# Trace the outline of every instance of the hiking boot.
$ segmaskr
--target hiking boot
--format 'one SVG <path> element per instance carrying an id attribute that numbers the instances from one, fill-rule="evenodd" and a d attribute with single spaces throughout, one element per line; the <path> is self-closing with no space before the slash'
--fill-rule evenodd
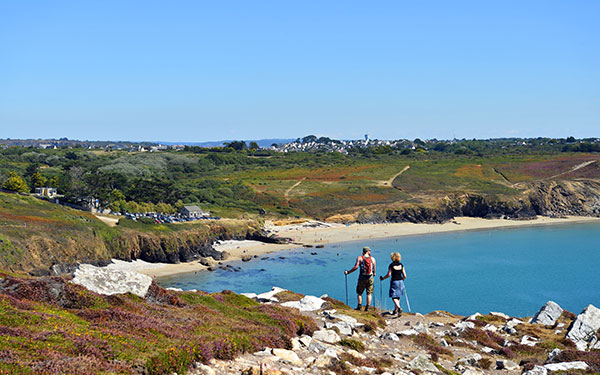
<path id="1" fill-rule="evenodd" d="M 397 307 L 396 309 L 395 307 L 394 309 L 391 313 L 391 315 L 396 315 L 398 311 Z"/>
<path id="2" fill-rule="evenodd" d="M 361 309 L 361 304 L 358 304 L 356 308 L 355 309 L 355 310 L 360 311 Z"/>
<path id="3" fill-rule="evenodd" d="M 368 311 L 370 306 L 368 305 L 366 305 L 364 309 L 365 312 Z"/>
<path id="4" fill-rule="evenodd" d="M 400 317 L 403 311 L 401 308 L 397 310 L 397 316 Z"/>

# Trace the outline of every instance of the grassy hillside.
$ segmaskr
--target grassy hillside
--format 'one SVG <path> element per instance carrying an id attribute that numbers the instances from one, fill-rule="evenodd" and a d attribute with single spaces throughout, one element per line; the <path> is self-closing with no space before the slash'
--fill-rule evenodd
<path id="1" fill-rule="evenodd" d="M 147 225 L 125 220 L 115 227 L 110 227 L 90 213 L 54 204 L 32 197 L 9 193 L 0 193 L 0 269 L 14 271 L 27 271 L 48 270 L 52 265 L 73 264 L 79 262 L 91 262 L 101 260 L 108 260 L 114 257 L 123 259 L 140 258 L 151 260 L 177 262 L 194 255 L 193 250 L 209 244 L 220 237 L 244 237 L 248 231 L 258 230 L 258 223 L 252 220 L 221 220 L 217 222 L 198 222 L 177 224 Z"/>
<path id="2" fill-rule="evenodd" d="M 183 373 L 195 362 L 206 362 L 212 358 L 229 359 L 240 353 L 257 351 L 267 347 L 291 348 L 290 337 L 313 332 L 317 327 L 311 319 L 301 316 L 297 310 L 273 305 L 261 305 L 245 297 L 226 291 L 219 293 L 187 292 L 177 293 L 167 291 L 153 284 L 144 299 L 131 295 L 101 296 L 58 277 L 29 279 L 1 274 L 0 280 L 0 374 L 46 374 L 50 373 L 95 374 L 130 374 L 139 373 L 156 374 Z"/>

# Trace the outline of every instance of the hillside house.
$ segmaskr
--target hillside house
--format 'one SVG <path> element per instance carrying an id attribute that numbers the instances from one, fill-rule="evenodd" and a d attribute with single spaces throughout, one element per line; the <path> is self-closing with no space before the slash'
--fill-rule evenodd
<path id="1" fill-rule="evenodd" d="M 58 195 L 57 190 L 56 188 L 48 187 L 38 187 L 40 188 L 35 188 L 35 194 L 40 197 L 53 198 L 54 198 Z"/>
<path id="2" fill-rule="evenodd" d="M 197 206 L 193 205 L 189 206 L 184 206 L 181 210 L 181 214 L 186 217 L 190 218 L 194 218 L 205 217 L 209 216 L 209 212 L 204 211 Z"/>

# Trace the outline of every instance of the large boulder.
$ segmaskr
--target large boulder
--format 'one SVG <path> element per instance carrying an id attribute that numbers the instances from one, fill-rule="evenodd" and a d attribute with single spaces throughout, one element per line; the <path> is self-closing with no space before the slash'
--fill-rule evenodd
<path id="1" fill-rule="evenodd" d="M 543 366 L 550 372 L 558 372 L 556 371 L 566 372 L 572 370 L 585 370 L 590 369 L 586 362 L 580 361 L 575 361 L 571 362 L 564 362 L 552 364 L 547 364 Z"/>
<path id="2" fill-rule="evenodd" d="M 599 309 L 592 305 L 588 305 L 581 314 L 578 315 L 571 328 L 567 334 L 566 338 L 572 341 L 576 345 L 578 350 L 586 350 L 591 343 L 595 348 L 597 339 L 596 333 L 600 328 L 600 309 Z"/>
<path id="3" fill-rule="evenodd" d="M 550 325 L 554 325 L 559 317 L 562 315 L 563 309 L 556 303 L 552 301 L 548 301 L 536 314 L 530 322 L 535 324 Z"/>
<path id="4" fill-rule="evenodd" d="M 75 272 L 72 282 L 76 284 L 81 285 L 94 292 L 105 295 L 122 294 L 129 292 L 143 298 L 147 293 L 152 281 L 151 277 L 139 273 L 92 266 L 93 265 L 82 264 Z"/>
<path id="5" fill-rule="evenodd" d="M 293 301 L 287 302 L 280 304 L 283 306 L 295 308 L 299 309 L 301 311 L 312 311 L 319 310 L 326 301 L 320 298 L 313 296 L 305 296 L 299 301 Z"/>

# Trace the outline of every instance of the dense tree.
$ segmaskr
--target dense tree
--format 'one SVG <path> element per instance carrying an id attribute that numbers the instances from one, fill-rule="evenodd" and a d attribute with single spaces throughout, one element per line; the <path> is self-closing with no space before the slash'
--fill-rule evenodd
<path id="1" fill-rule="evenodd" d="M 8 177 L 8 178 L 5 183 L 4 182 L 3 188 L 7 190 L 19 192 L 28 192 L 29 190 L 27 184 L 23 178 L 14 172 L 9 172 Z"/>

